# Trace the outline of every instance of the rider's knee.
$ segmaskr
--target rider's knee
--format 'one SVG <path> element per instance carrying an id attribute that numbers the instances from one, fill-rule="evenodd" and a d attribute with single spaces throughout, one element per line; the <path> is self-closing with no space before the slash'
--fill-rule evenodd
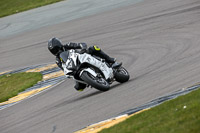
<path id="1" fill-rule="evenodd" d="M 81 90 L 86 88 L 86 84 L 84 84 L 76 82 L 75 86 L 73 87 L 77 90 Z"/>
<path id="2" fill-rule="evenodd" d="M 90 46 L 88 49 L 89 53 L 92 54 L 97 53 L 95 52 L 100 52 L 101 50 L 98 46 L 94 45 L 95 46 Z"/>

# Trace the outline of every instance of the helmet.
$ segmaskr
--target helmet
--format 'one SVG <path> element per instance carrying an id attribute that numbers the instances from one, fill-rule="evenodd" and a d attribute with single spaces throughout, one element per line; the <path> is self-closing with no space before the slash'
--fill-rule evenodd
<path id="1" fill-rule="evenodd" d="M 48 42 L 48 48 L 51 53 L 56 56 L 57 56 L 59 52 L 63 46 L 61 42 L 58 38 L 51 38 Z"/>

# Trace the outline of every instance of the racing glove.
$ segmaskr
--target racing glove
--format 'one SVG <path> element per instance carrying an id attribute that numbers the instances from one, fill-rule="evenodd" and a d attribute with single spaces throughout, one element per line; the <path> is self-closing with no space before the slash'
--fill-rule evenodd
<path id="1" fill-rule="evenodd" d="M 87 44 L 85 43 L 78 43 L 78 44 L 81 48 L 82 49 L 87 49 Z"/>

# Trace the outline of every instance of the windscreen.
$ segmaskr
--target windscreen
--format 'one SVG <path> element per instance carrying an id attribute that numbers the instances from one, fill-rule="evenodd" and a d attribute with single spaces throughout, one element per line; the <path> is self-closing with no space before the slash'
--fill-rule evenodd
<path id="1" fill-rule="evenodd" d="M 67 51 L 63 51 L 65 52 L 60 53 L 60 57 L 64 63 L 65 62 L 66 62 L 68 58 L 69 54 L 69 52 Z"/>

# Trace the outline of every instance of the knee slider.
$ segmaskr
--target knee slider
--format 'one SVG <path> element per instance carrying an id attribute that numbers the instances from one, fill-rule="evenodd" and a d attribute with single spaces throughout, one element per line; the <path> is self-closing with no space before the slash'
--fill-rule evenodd
<path id="1" fill-rule="evenodd" d="M 94 45 L 93 48 L 94 46 L 95 51 L 101 51 L 101 50 L 98 46 Z"/>

